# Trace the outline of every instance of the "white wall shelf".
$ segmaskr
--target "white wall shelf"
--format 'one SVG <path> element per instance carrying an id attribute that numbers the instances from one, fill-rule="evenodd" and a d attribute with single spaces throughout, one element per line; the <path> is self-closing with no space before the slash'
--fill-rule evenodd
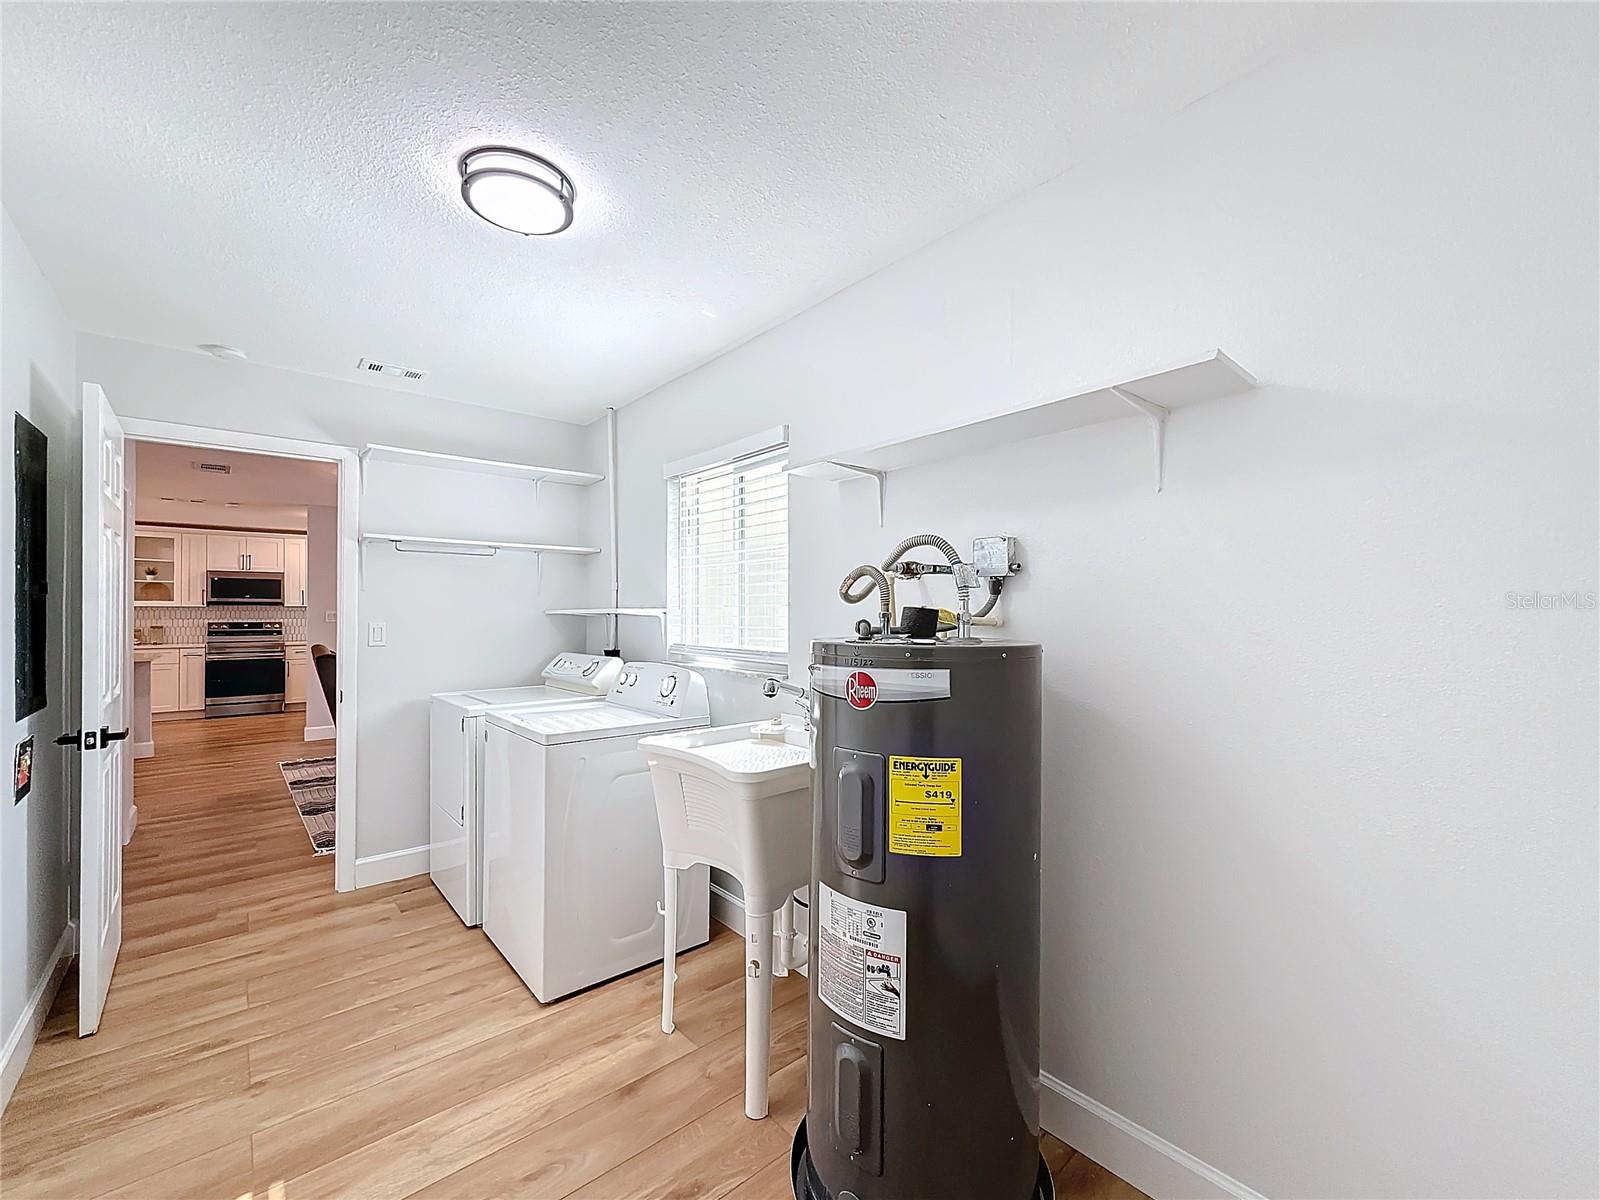
<path id="1" fill-rule="evenodd" d="M 1257 387 L 1257 380 L 1219 349 L 1208 354 L 1136 378 L 1086 387 L 962 424 L 938 428 L 876 444 L 836 452 L 790 467 L 790 474 L 838 482 L 863 477 L 876 480 L 880 522 L 888 473 L 1128 416 L 1131 410 L 1151 423 L 1156 491 L 1162 491 L 1166 418 L 1173 409 L 1239 394 Z"/>
<path id="2" fill-rule="evenodd" d="M 573 545 L 435 537 L 402 533 L 373 532 L 360 534 L 362 542 L 390 542 L 398 551 L 410 548 L 411 552 L 472 554 L 495 553 L 501 550 L 570 555 L 594 555 L 600 552 L 600 547 Z"/>
<path id="3" fill-rule="evenodd" d="M 477 458 L 380 444 L 367 444 L 360 453 L 364 465 L 368 462 L 389 462 L 526 479 L 538 484 L 547 482 L 586 487 L 602 481 L 605 477 L 601 474 L 548 466 Z"/>
<path id="4" fill-rule="evenodd" d="M 563 608 L 546 610 L 547 615 L 561 615 L 591 617 L 627 617 L 650 618 L 657 621 L 664 640 L 666 636 L 666 620 L 667 610 L 663 608 L 617 608 L 595 607 L 593 608 Z"/>

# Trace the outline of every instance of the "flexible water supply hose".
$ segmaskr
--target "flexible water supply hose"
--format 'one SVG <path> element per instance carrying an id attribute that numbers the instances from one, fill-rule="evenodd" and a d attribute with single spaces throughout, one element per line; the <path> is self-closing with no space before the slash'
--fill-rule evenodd
<path id="1" fill-rule="evenodd" d="M 893 597 L 892 585 L 883 570 L 868 564 L 863 564 L 852 569 L 840 583 L 839 596 L 848 603 L 857 603 L 867 598 L 871 593 L 871 586 L 855 595 L 854 585 L 864 579 L 871 580 L 876 586 L 879 596 L 879 606 L 885 634 L 889 632 L 892 623 Z"/>
<path id="2" fill-rule="evenodd" d="M 984 604 L 978 609 L 972 612 L 971 616 L 974 620 L 988 616 L 998 603 L 1004 581 L 1003 577 L 994 577 L 989 579 L 988 584 L 990 595 Z"/>
<path id="3" fill-rule="evenodd" d="M 929 546 L 938 550 L 945 556 L 952 567 L 961 564 L 962 560 L 951 543 L 937 534 L 925 533 L 911 536 L 903 540 L 882 562 L 881 572 L 888 572 L 911 549 L 922 546 Z M 857 591 L 852 585 L 863 577 L 859 567 L 841 586 L 841 598 L 851 603 L 859 603 L 870 595 L 870 589 Z M 968 587 L 957 581 L 956 586 L 959 597 L 965 602 L 969 597 Z"/>

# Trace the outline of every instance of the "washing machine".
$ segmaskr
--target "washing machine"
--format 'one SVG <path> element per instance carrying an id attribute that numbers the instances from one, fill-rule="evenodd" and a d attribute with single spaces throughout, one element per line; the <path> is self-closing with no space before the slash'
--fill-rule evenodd
<path id="1" fill-rule="evenodd" d="M 484 931 L 538 999 L 545 1003 L 660 960 L 664 938 L 662 849 L 648 765 L 637 739 L 648 734 L 709 725 L 706 683 L 697 672 L 667 663 L 627 663 L 605 698 L 565 705 L 491 709 L 484 716 Z M 704 943 L 709 935 L 709 877 L 704 867 L 680 873 L 678 948 L 683 951 Z"/>
<path id="2" fill-rule="evenodd" d="M 531 708 L 602 698 L 620 677 L 623 665 L 621 659 L 563 651 L 544 668 L 542 685 L 437 694 L 430 699 L 430 875 L 435 885 L 468 927 L 482 922 L 482 786 L 483 714 L 497 707 Z"/>

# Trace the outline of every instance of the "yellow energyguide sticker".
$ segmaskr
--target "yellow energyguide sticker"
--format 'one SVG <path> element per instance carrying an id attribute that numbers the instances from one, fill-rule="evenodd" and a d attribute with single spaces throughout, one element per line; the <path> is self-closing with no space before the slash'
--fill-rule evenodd
<path id="1" fill-rule="evenodd" d="M 962 853 L 962 762 L 961 758 L 890 756 L 888 791 L 888 847 L 891 853 L 935 857 L 959 857 Z"/>

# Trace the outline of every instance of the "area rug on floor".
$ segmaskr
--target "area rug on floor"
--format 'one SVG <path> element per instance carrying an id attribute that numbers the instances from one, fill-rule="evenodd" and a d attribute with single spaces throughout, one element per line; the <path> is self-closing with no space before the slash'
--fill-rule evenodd
<path id="1" fill-rule="evenodd" d="M 335 847 L 335 757 L 324 757 L 281 762 L 279 766 L 293 800 L 317 855 L 332 854 Z"/>

